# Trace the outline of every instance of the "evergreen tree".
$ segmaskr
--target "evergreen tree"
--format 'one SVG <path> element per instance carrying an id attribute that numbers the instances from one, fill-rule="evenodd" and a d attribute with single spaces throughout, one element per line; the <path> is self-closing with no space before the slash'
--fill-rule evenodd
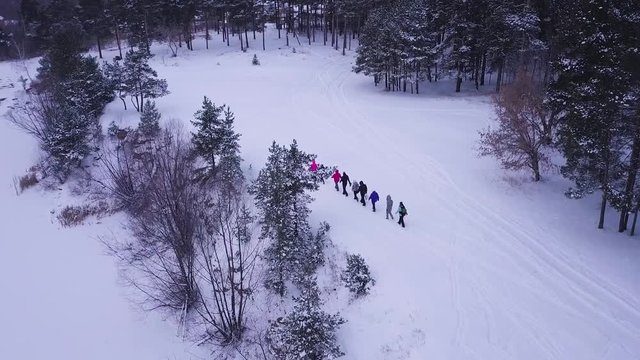
<path id="1" fill-rule="evenodd" d="M 562 50 L 553 65 L 559 74 L 554 82 L 549 100 L 561 115 L 560 144 L 566 158 L 566 164 L 562 169 L 563 174 L 574 181 L 579 194 L 597 189 L 603 190 L 598 228 L 603 228 L 607 203 L 611 195 L 616 175 L 620 173 L 624 125 L 621 121 L 625 104 L 624 94 L 628 92 L 631 75 L 624 71 L 625 55 L 628 51 L 613 20 L 615 15 L 615 9 L 586 1 L 566 3 L 561 9 L 567 17 L 559 26 L 558 39 Z"/>
<path id="2" fill-rule="evenodd" d="M 290 147 L 286 148 L 273 143 L 269 151 L 268 161 L 249 190 L 255 197 L 256 204 L 261 213 L 262 237 L 274 240 L 265 251 L 265 257 L 268 268 L 265 280 L 265 286 L 283 297 L 285 293 L 287 280 L 294 280 L 297 284 L 309 274 L 309 268 L 304 256 L 309 255 L 314 248 L 307 243 L 310 235 L 310 227 L 308 223 L 309 205 L 312 200 L 307 191 L 317 190 L 318 186 L 315 181 L 312 174 L 307 170 L 308 165 L 316 155 L 307 154 L 299 150 L 295 139 Z"/>
<path id="3" fill-rule="evenodd" d="M 148 99 L 153 99 L 167 95 L 168 93 L 166 80 L 157 78 L 157 72 L 149 66 L 148 61 L 152 56 L 145 48 L 136 50 L 132 49 L 128 50 L 124 63 L 124 84 L 133 104 L 137 111 L 142 112 L 144 109 L 144 101 Z"/>
<path id="4" fill-rule="evenodd" d="M 154 137 L 158 135 L 160 131 L 160 127 L 159 122 L 161 115 L 156 107 L 155 102 L 147 100 L 145 104 L 144 110 L 142 112 L 140 122 L 138 126 L 138 130 L 146 137 Z"/>
<path id="5" fill-rule="evenodd" d="M 278 359 L 289 360 L 299 359 L 308 360 L 333 359 L 344 355 L 337 343 L 335 331 L 346 322 L 337 314 L 329 314 L 321 310 L 321 302 L 315 279 L 311 279 L 299 297 L 295 298 L 295 308 L 288 316 L 278 319 L 272 323 L 268 333 L 268 340 L 271 348 Z"/>
<path id="6" fill-rule="evenodd" d="M 72 106 L 64 105 L 57 105 L 50 114 L 50 118 L 47 123 L 48 129 L 47 128 L 48 136 L 42 145 L 43 150 L 50 156 L 49 161 L 52 169 L 60 181 L 64 182 L 73 167 L 78 167 L 89 151 L 88 142 L 92 121 L 85 116 L 81 114 Z"/>
<path id="7" fill-rule="evenodd" d="M 347 267 L 341 275 L 341 279 L 349 290 L 357 296 L 363 296 L 368 294 L 371 286 L 375 285 L 375 281 L 370 274 L 369 268 L 362 256 L 355 254 L 347 255 Z"/>
<path id="8" fill-rule="evenodd" d="M 114 59 L 112 63 L 104 62 L 103 65 L 103 71 L 104 75 L 107 79 L 110 85 L 109 85 L 114 91 L 116 95 L 122 102 L 125 110 L 127 110 L 126 96 L 128 96 L 128 90 L 124 68 L 120 62 L 120 60 Z"/>
<path id="9" fill-rule="evenodd" d="M 223 121 L 221 117 L 224 110 L 224 106 L 217 107 L 205 96 L 203 102 L 202 109 L 197 111 L 194 115 L 195 119 L 191 121 L 196 130 L 192 135 L 192 142 L 194 146 L 194 151 L 206 161 L 208 165 L 208 173 L 215 174 L 217 163 L 216 159 L 219 157 L 222 146 L 221 129 Z"/>
<path id="10" fill-rule="evenodd" d="M 279 146 L 274 141 L 269 151 L 269 156 L 265 165 L 250 188 L 250 193 L 254 196 L 256 205 L 260 211 L 260 221 L 262 226 L 261 237 L 274 239 L 264 252 L 264 256 L 267 266 L 264 283 L 266 287 L 283 296 L 285 292 L 289 266 L 294 260 L 294 255 L 298 250 L 296 241 L 287 235 L 283 225 L 288 221 L 290 196 L 287 192 L 287 179 L 285 157 L 286 148 Z"/>
<path id="11" fill-rule="evenodd" d="M 244 176 L 242 172 L 241 165 L 242 159 L 240 155 L 240 147 L 239 142 L 240 134 L 235 132 L 234 127 L 235 116 L 229 107 L 223 107 L 224 117 L 220 123 L 217 133 L 219 140 L 219 165 L 217 173 L 218 177 L 222 184 L 228 186 L 228 189 L 236 192 L 240 192 L 240 185 L 244 183 Z"/>

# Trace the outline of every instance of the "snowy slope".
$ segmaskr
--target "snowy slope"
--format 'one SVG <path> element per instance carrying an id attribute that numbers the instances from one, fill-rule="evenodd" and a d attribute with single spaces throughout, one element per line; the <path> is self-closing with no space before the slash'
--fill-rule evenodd
<path id="1" fill-rule="evenodd" d="M 235 113 L 244 159 L 256 171 L 263 165 L 272 139 L 287 145 L 295 137 L 303 150 L 318 154 L 320 163 L 334 164 L 384 197 L 390 192 L 396 203 L 403 201 L 408 208 L 407 229 L 384 219 L 384 210 L 376 213 L 337 193 L 329 184 L 314 195 L 312 221 L 327 220 L 332 226 L 332 238 L 340 249 L 363 254 L 378 281 L 370 297 L 347 304 L 340 299 L 326 304 L 348 319 L 338 335 L 348 359 L 640 359 L 640 242 L 609 229 L 596 231 L 597 198 L 572 202 L 561 195 L 569 184 L 552 173 L 543 184 L 530 184 L 523 175 L 503 173 L 491 159 L 476 159 L 477 131 L 491 122 L 490 98 L 469 93 L 454 97 L 450 83 L 431 84 L 426 95 L 384 93 L 368 78 L 349 72 L 354 59 L 319 45 L 298 47 L 294 53 L 272 38 L 265 53 L 256 49 L 261 66 L 251 66 L 252 51 L 242 53 L 215 40 L 210 51 L 197 41 L 197 51 L 169 58 L 168 49 L 157 45 L 153 66 L 168 81 L 171 94 L 157 102 L 165 120 L 176 119 L 187 124 L 206 95 L 218 104 L 227 103 Z M 209 352 L 179 340 L 175 325 L 152 314 L 145 314 L 126 300 L 126 290 L 118 282 L 114 261 L 104 255 L 97 236 L 122 232 L 118 215 L 94 225 L 62 230 L 50 212 L 77 200 L 66 189 L 49 191 L 37 188 L 15 197 L 11 179 L 35 162 L 34 142 L 4 122 L 0 123 L 0 177 L 5 185 L 0 192 L 0 287 L 6 294 L 0 301 L 0 359 L 198 359 Z M 135 123 L 136 114 L 124 111 L 119 100 L 109 105 L 103 122 Z M 10 63 L 1 63 L 0 77 L 16 79 L 20 70 Z M 0 97 L 12 96 L 13 89 L 1 89 Z"/>

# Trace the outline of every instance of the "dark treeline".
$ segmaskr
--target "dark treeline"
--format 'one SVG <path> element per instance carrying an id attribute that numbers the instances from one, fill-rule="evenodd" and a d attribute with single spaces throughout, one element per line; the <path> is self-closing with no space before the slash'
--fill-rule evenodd
<path id="1" fill-rule="evenodd" d="M 22 0 L 18 10 L 18 17 L 11 27 L 0 25 L 0 39 L 4 56 L 21 56 L 39 54 L 47 45 L 50 29 L 62 23 L 77 23 L 83 30 L 77 34 L 87 46 L 96 46 L 100 57 L 106 42 L 117 44 L 122 58 L 125 45 L 133 47 L 144 46 L 148 48 L 153 40 L 165 41 L 171 48 L 175 56 L 181 47 L 192 50 L 196 33 L 204 34 L 207 49 L 214 34 L 229 46 L 233 43 L 239 44 L 242 50 L 252 47 L 265 49 L 264 30 L 266 23 L 273 23 L 287 46 L 297 44 L 319 42 L 343 50 L 350 49 L 365 20 L 370 9 L 382 5 L 384 1 L 366 0 L 284 1 L 274 0 L 54 0 L 46 2 L 35 0 Z M 261 33 L 259 40 L 256 33 Z"/>

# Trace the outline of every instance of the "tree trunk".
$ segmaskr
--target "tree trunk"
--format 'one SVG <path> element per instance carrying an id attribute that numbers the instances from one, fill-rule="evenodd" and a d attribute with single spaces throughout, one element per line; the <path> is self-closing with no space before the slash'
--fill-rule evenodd
<path id="1" fill-rule="evenodd" d="M 456 83 L 456 87 L 455 92 L 458 93 L 461 91 L 462 75 L 462 66 L 463 66 L 461 62 L 458 62 L 457 67 Z"/>
<path id="2" fill-rule="evenodd" d="M 483 86 L 484 86 L 485 81 L 486 65 L 486 51 L 482 56 L 482 61 L 480 79 L 480 85 Z"/>
<path id="3" fill-rule="evenodd" d="M 209 49 L 209 36 L 210 38 L 208 19 L 208 14 L 209 13 L 205 12 L 205 33 L 206 49 Z"/>
<path id="4" fill-rule="evenodd" d="M 266 30 L 265 28 L 265 24 L 263 24 L 262 27 L 263 27 L 262 32 L 262 39 L 263 51 L 267 50 L 266 49 L 265 40 L 265 34 Z"/>
<path id="5" fill-rule="evenodd" d="M 605 215 L 606 210 L 607 200 L 606 190 L 603 190 L 600 213 L 598 227 L 598 229 L 603 229 L 604 225 Z"/>
<path id="6" fill-rule="evenodd" d="M 474 67 L 475 68 L 474 75 L 475 86 L 476 90 L 479 90 L 479 81 L 480 63 L 480 59 L 476 57 Z"/>
<path id="7" fill-rule="evenodd" d="M 503 71 L 504 60 L 502 59 L 499 60 L 499 61 L 497 77 L 496 86 L 496 91 L 497 93 L 500 92 L 501 84 L 502 83 Z"/>
<path id="8" fill-rule="evenodd" d="M 532 169 L 534 173 L 534 181 L 536 182 L 540 181 L 541 177 L 540 174 L 539 159 L 537 155 L 534 155 L 532 158 Z"/>
<path id="9" fill-rule="evenodd" d="M 416 79 L 415 84 L 416 94 L 419 94 L 419 81 L 420 67 L 420 63 L 418 62 L 416 66 Z"/>
<path id="10" fill-rule="evenodd" d="M 118 27 L 116 24 L 115 30 L 115 34 L 120 57 L 121 59 L 123 58 L 121 46 L 118 29 Z"/>
<path id="11" fill-rule="evenodd" d="M 437 61 L 434 65 L 434 81 L 437 82 L 438 80 L 438 65 Z"/>
<path id="12" fill-rule="evenodd" d="M 310 6 L 308 3 L 307 8 L 307 30 L 308 44 L 311 45 L 311 13 Z"/>
<path id="13" fill-rule="evenodd" d="M 280 7 L 279 2 L 280 1 L 276 0 L 276 27 L 278 31 L 278 39 L 282 38 L 281 37 L 281 32 L 280 13 Z"/>
<path id="14" fill-rule="evenodd" d="M 102 48 L 100 38 L 99 36 L 96 37 L 97 43 L 97 45 L 99 53 L 99 58 L 102 59 L 103 57 L 102 52 Z"/>
<path id="15" fill-rule="evenodd" d="M 620 211 L 620 218 L 618 231 L 622 232 L 627 229 L 628 215 L 631 209 L 631 204 L 634 196 L 633 191 L 635 186 L 637 173 L 640 167 L 640 129 L 636 129 L 632 147 L 632 150 L 630 159 L 628 176 L 625 188 L 624 198 L 624 202 Z"/>
<path id="16" fill-rule="evenodd" d="M 335 47 L 335 43 L 336 31 L 335 32 L 336 23 L 335 18 L 336 16 L 334 11 L 331 22 L 331 36 L 332 34 L 331 45 L 333 47 Z"/>
<path id="17" fill-rule="evenodd" d="M 634 236 L 636 225 L 638 214 L 638 213 L 640 209 L 637 205 L 634 211 L 634 216 L 632 225 L 630 233 L 630 236 Z"/>
<path id="18" fill-rule="evenodd" d="M 327 44 L 327 36 L 328 38 L 327 29 L 327 25 L 326 14 L 324 6 L 322 8 L 322 24 L 323 30 L 322 28 L 323 34 L 323 45 L 326 46 Z"/>
<path id="19" fill-rule="evenodd" d="M 343 56 L 346 55 L 347 37 L 347 19 L 346 14 L 344 18 L 344 22 L 343 33 L 344 31 L 343 38 L 343 47 L 342 54 Z"/>
<path id="20" fill-rule="evenodd" d="M 245 49 L 248 49 L 249 48 L 248 35 L 248 31 L 245 26 Z"/>

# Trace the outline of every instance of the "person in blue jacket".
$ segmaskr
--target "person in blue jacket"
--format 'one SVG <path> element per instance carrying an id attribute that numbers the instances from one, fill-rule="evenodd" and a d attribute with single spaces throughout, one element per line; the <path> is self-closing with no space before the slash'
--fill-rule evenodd
<path id="1" fill-rule="evenodd" d="M 370 194 L 369 199 L 369 201 L 370 199 L 372 204 L 373 210 L 374 213 L 376 210 L 376 209 L 375 205 L 378 200 L 379 202 L 379 196 L 377 192 L 375 191 L 374 191 Z"/>

